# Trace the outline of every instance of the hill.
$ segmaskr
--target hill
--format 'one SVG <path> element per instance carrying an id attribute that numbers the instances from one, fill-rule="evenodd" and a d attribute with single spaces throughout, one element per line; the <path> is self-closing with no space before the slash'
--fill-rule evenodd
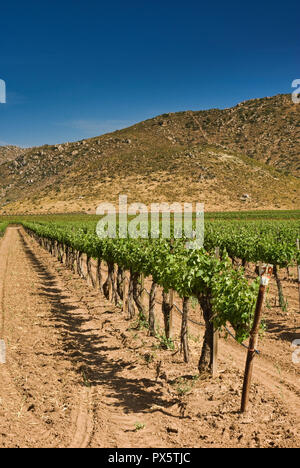
<path id="1" fill-rule="evenodd" d="M 127 194 L 130 201 L 138 201 L 146 203 L 165 201 L 205 202 L 206 210 L 263 209 L 289 209 L 299 207 L 300 197 L 300 133 L 300 107 L 292 103 L 290 95 L 279 95 L 272 97 L 247 101 L 229 109 L 215 109 L 195 112 L 190 111 L 165 114 L 113 133 L 77 142 L 27 149 L 12 161 L 6 162 L 0 166 L 0 213 L 29 213 L 93 211 L 101 201 L 116 202 L 119 193 Z"/>
<path id="2" fill-rule="evenodd" d="M 22 148 L 14 146 L 0 146 L 0 165 L 8 161 L 11 161 L 15 159 L 19 156 L 23 154 L 26 150 Z"/>

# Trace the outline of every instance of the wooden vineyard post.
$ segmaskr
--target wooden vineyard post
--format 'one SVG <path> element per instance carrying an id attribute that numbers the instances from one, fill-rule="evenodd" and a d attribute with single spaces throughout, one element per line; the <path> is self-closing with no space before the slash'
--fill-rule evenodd
<path id="1" fill-rule="evenodd" d="M 172 339 L 173 319 L 174 295 L 174 291 L 170 289 L 168 292 L 163 291 L 163 298 L 162 309 L 164 320 L 165 330 L 165 334 L 167 339 Z"/>
<path id="2" fill-rule="evenodd" d="M 253 362 L 255 354 L 255 350 L 257 346 L 258 339 L 259 327 L 261 322 L 263 302 L 266 288 L 268 284 L 273 271 L 273 265 L 263 265 L 260 274 L 261 278 L 258 296 L 256 306 L 253 325 L 250 333 L 249 346 L 247 356 L 244 378 L 242 395 L 241 408 L 241 412 L 243 413 L 247 411 L 252 376 L 253 366 Z"/>
<path id="3" fill-rule="evenodd" d="M 212 377 L 215 378 L 217 377 L 218 371 L 218 348 L 219 334 L 218 330 L 214 330 L 213 335 L 213 347 L 212 366 Z"/>
<path id="4" fill-rule="evenodd" d="M 144 307 L 145 301 L 145 279 L 144 274 L 141 274 L 140 277 L 140 299 L 143 307 Z"/>
<path id="5" fill-rule="evenodd" d="M 169 293 L 169 302 L 170 306 L 169 315 L 169 334 L 168 338 L 170 338 L 170 340 L 173 336 L 173 326 L 174 302 L 174 291 L 172 288 Z"/>
<path id="6" fill-rule="evenodd" d="M 109 301 L 113 302 L 113 284 L 112 284 L 114 280 L 115 268 L 114 264 L 112 264 L 111 266 L 110 264 L 109 273 L 108 290 L 108 297 Z"/>
<path id="7" fill-rule="evenodd" d="M 173 333 L 173 328 L 174 300 L 174 290 L 172 289 L 170 290 L 169 291 L 169 303 L 168 318 L 168 322 L 166 331 L 166 335 L 167 339 L 172 339 Z M 171 245 L 171 253 L 173 253 L 174 238 L 173 240 L 173 237 L 170 241 Z"/>
<path id="8" fill-rule="evenodd" d="M 149 301 L 149 330 L 150 336 L 155 336 L 155 302 L 157 287 L 157 285 L 153 280 L 150 292 Z"/>
<path id="9" fill-rule="evenodd" d="M 299 312 L 300 310 L 300 265 L 297 260 L 297 264 L 298 280 L 298 284 L 299 300 Z M 298 252 L 300 249 L 300 243 L 298 238 L 296 242 L 297 248 Z"/>
<path id="10" fill-rule="evenodd" d="M 134 290 L 134 274 L 130 269 L 130 278 L 128 282 L 128 291 L 127 298 L 128 300 L 127 305 L 128 317 L 129 319 L 133 319 L 135 315 L 135 311 Z"/>
<path id="11" fill-rule="evenodd" d="M 102 280 L 101 263 L 101 258 L 98 257 L 97 259 L 96 276 L 96 285 L 100 292 L 101 290 L 102 292 Z"/>
<path id="12" fill-rule="evenodd" d="M 128 293 L 128 280 L 127 276 L 126 271 L 124 271 L 123 280 L 123 299 L 122 310 L 126 315 L 128 312 L 128 301 L 127 297 Z"/>
<path id="13" fill-rule="evenodd" d="M 189 302 L 189 297 L 184 297 L 183 300 L 183 312 L 182 317 L 181 338 L 181 353 L 183 350 L 184 360 L 187 364 L 189 361 L 189 353 L 188 332 L 188 322 Z"/>
<path id="14" fill-rule="evenodd" d="M 219 332 L 218 330 L 214 328 L 213 335 L 212 363 L 211 371 L 212 373 L 212 377 L 216 379 L 218 372 L 218 358 Z M 220 256 L 220 251 L 219 247 L 216 247 L 215 251 L 215 255 L 219 260 Z"/>

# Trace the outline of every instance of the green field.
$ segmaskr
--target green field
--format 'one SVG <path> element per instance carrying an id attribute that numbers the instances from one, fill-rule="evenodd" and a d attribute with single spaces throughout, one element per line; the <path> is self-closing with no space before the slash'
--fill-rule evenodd
<path id="1" fill-rule="evenodd" d="M 300 210 L 262 210 L 260 211 L 244 211 L 222 212 L 206 212 L 204 215 L 206 220 L 267 220 L 300 220 Z M 0 216 L 0 222 L 9 222 L 30 221 L 61 222 L 94 222 L 98 220 L 100 216 L 77 213 L 72 214 L 56 214 L 46 215 Z M 130 220 L 132 217 L 128 216 Z"/>

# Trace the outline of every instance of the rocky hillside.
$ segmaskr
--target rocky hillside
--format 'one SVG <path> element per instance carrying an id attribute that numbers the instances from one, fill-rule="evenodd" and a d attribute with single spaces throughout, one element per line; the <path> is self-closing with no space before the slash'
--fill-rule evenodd
<path id="1" fill-rule="evenodd" d="M 270 98 L 256 99 L 242 103 L 230 109 L 165 114 L 117 132 L 78 142 L 29 149 L 20 154 L 13 160 L 0 165 L 0 213 L 29 212 L 55 212 L 94 211 L 100 201 L 116 201 L 119 193 L 128 194 L 130 201 L 140 201 L 148 204 L 157 201 L 194 201 L 205 202 L 207 210 L 281 208 L 296 208 L 300 203 L 300 133 L 300 106 L 293 104 L 289 95 L 280 95 Z"/>
<path id="2" fill-rule="evenodd" d="M 11 161 L 15 159 L 19 156 L 25 153 L 26 150 L 22 148 L 14 146 L 0 146 L 0 165 L 8 161 Z"/>
<path id="3" fill-rule="evenodd" d="M 186 123 L 197 132 L 197 125 L 203 129 L 208 141 L 216 143 L 227 149 L 241 152 L 250 157 L 295 176 L 300 177 L 300 106 L 293 103 L 290 95 L 278 95 L 273 97 L 246 101 L 232 108 L 224 110 L 212 110 L 204 112 L 193 112 L 190 123 Z"/>

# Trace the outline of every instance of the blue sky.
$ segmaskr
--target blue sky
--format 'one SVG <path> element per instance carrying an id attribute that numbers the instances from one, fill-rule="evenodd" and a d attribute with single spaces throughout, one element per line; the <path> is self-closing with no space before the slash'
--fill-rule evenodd
<path id="1" fill-rule="evenodd" d="M 300 77 L 300 45 L 299 30 L 300 2 L 286 0 L 280 3 L 254 0 L 247 3 L 231 1 L 166 1 L 162 0 L 124 1 L 61 0 L 25 1 L 12 1 L 1 4 L 0 19 L 0 79 L 5 80 L 7 87 L 7 104 L 0 104 L 0 144 L 12 144 L 29 146 L 77 140 L 102 134 L 166 112 L 205 109 L 215 107 L 229 107 L 245 99 L 292 92 L 291 81 Z"/>

